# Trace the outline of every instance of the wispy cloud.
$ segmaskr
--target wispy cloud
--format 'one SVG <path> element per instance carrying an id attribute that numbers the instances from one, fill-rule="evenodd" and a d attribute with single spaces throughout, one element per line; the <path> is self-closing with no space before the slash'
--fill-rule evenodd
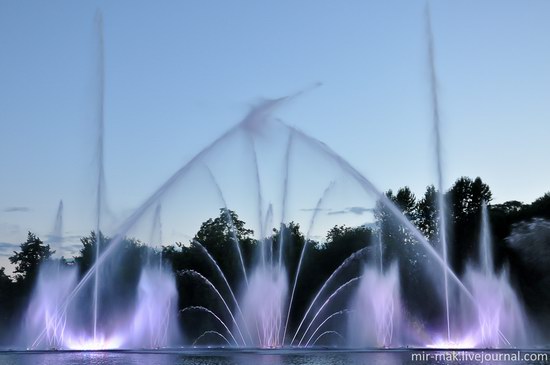
<path id="1" fill-rule="evenodd" d="M 368 212 L 372 212 L 373 210 L 372 208 L 368 208 L 356 206 L 347 208 L 349 211 L 349 212 L 354 214 L 361 215 Z"/>
<path id="2" fill-rule="evenodd" d="M 8 257 L 13 255 L 13 251 L 18 250 L 19 248 L 19 244 L 10 243 L 6 242 L 0 242 L 0 256 Z"/>
<path id="3" fill-rule="evenodd" d="M 7 207 L 3 209 L 3 212 L 9 213 L 18 212 L 29 212 L 30 210 L 30 208 L 29 207 L 21 206 L 10 206 L 12 207 Z"/>
<path id="4" fill-rule="evenodd" d="M 372 212 L 374 210 L 371 208 L 369 208 L 357 206 L 352 206 L 354 207 L 348 207 L 342 210 L 338 210 L 330 211 L 326 214 L 331 215 L 348 214 L 363 215 L 363 214 L 368 212 Z"/>
<path id="5" fill-rule="evenodd" d="M 307 212 L 316 211 L 330 211 L 330 209 L 322 208 L 303 208 L 299 210 Z"/>
<path id="6" fill-rule="evenodd" d="M 78 235 L 74 234 L 70 235 L 66 235 L 59 236 L 52 234 L 47 234 L 43 237 L 45 237 L 45 242 L 50 243 L 54 242 L 55 243 L 66 243 L 79 242 L 82 237 L 82 235 Z"/>
<path id="7" fill-rule="evenodd" d="M 326 214 L 331 215 L 335 215 L 346 214 L 350 213 L 349 211 L 345 210 L 337 210 L 335 211 L 331 211 Z"/>

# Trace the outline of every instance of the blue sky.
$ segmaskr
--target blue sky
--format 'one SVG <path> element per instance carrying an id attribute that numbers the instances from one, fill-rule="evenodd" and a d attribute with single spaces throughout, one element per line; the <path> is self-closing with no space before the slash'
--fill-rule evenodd
<path id="1" fill-rule="evenodd" d="M 93 228 L 95 121 L 97 98 L 97 31 L 93 20 L 98 9 L 103 13 L 105 41 L 105 167 L 110 211 L 105 220 L 113 228 L 185 162 L 228 128 L 237 123 L 260 98 L 273 98 L 291 94 L 319 82 L 324 84 L 276 112 L 276 116 L 328 144 L 383 189 L 409 185 L 419 197 L 427 185 L 435 182 L 424 16 L 425 1 L 154 1 L 1 1 L 0 6 L 0 248 L 24 241 L 27 229 L 44 236 L 51 233 L 59 199 L 65 201 L 64 236 L 75 238 Z M 459 176 L 481 176 L 492 188 L 495 203 L 513 199 L 530 202 L 549 190 L 550 122 L 550 2 L 546 1 L 433 1 L 431 5 L 442 115 L 446 187 Z M 357 202 L 340 190 L 325 208 L 337 211 L 370 204 Z M 339 214 L 342 223 L 355 224 L 369 219 L 351 209 L 349 214 Z M 296 210 L 312 208 L 325 185 L 319 184 L 310 201 L 294 205 Z M 197 224 L 182 224 L 179 230 L 190 235 Z M 293 183 L 297 191 L 309 190 L 304 180 Z M 204 178 L 198 177 L 190 183 L 199 192 Z M 198 215 L 181 219 L 199 222 L 204 216 Z M 166 239 L 177 239 L 167 231 Z"/>

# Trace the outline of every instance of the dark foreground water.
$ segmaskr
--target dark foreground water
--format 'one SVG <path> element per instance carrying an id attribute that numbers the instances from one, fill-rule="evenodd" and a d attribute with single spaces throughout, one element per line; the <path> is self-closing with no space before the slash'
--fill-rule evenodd
<path id="1" fill-rule="evenodd" d="M 82 364 L 97 365 L 111 364 L 138 365 L 272 365 L 280 364 L 291 365 L 341 365 L 416 364 L 463 364 L 467 365 L 482 364 L 550 364 L 550 351 L 499 351 L 479 350 L 475 351 L 407 350 L 363 351 L 335 350 L 306 350 L 300 351 L 280 350 L 175 350 L 171 351 L 51 351 L 44 352 L 32 351 L 6 351 L 0 352 L 0 365 L 78 365 Z"/>

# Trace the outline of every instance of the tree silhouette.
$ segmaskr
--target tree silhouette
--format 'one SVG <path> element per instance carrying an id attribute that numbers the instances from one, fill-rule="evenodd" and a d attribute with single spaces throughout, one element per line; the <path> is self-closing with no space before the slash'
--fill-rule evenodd
<path id="1" fill-rule="evenodd" d="M 15 311 L 17 300 L 16 302 L 16 298 L 18 293 L 16 289 L 16 285 L 5 272 L 5 268 L 1 266 L 0 271 L 0 335 L 2 335 L 1 329 L 5 329 L 12 323 L 17 323 L 13 315 Z"/>
<path id="2" fill-rule="evenodd" d="M 453 232 L 447 236 L 451 237 L 448 249 L 450 261 L 454 270 L 459 273 L 463 272 L 468 259 L 472 258 L 477 259 L 479 243 L 479 231 L 481 219 L 481 208 L 483 203 L 489 204 L 492 199 L 492 194 L 489 187 L 478 176 L 474 181 L 467 177 L 460 177 L 454 184 L 447 194 L 447 199 L 449 203 L 452 223 L 449 228 Z"/>
<path id="3" fill-rule="evenodd" d="M 80 255 L 74 258 L 75 261 L 78 265 L 81 275 L 88 271 L 91 267 L 95 261 L 96 257 L 97 243 L 98 245 L 97 235 L 95 231 L 91 231 L 89 236 L 85 236 L 80 239 L 82 246 L 80 250 Z M 107 246 L 109 245 L 110 239 L 105 236 L 100 231 L 100 253 L 104 251 Z"/>
<path id="4" fill-rule="evenodd" d="M 439 220 L 437 208 L 437 192 L 434 186 L 430 184 L 426 189 L 424 196 L 417 202 L 417 224 L 419 229 L 427 239 L 431 241 L 438 236 L 439 232 L 438 228 L 439 226 Z"/>
<path id="5" fill-rule="evenodd" d="M 252 248 L 256 245 L 256 241 L 252 237 L 254 231 L 245 227 L 246 223 L 239 218 L 236 212 L 221 207 L 219 216 L 213 219 L 211 218 L 204 222 L 190 243 L 189 249 L 182 248 L 183 251 L 196 251 L 199 257 L 204 256 L 200 249 L 197 252 L 197 242 L 204 246 L 216 261 L 228 279 L 233 284 L 237 284 L 238 280 L 242 277 L 242 267 L 237 249 L 240 248 L 246 267 L 252 259 Z M 212 267 L 206 261 L 206 266 Z"/>
<path id="6" fill-rule="evenodd" d="M 293 282 L 302 250 L 307 243 L 289 323 L 289 332 L 293 331 L 321 285 L 340 264 L 355 251 L 369 247 L 361 257 L 346 267 L 332 285 L 338 285 L 361 272 L 365 265 L 379 264 L 379 241 L 383 247 L 383 271 L 393 262 L 398 261 L 402 299 L 409 319 L 417 325 L 428 327 L 436 324 L 443 315 L 443 304 L 432 296 L 421 295 L 440 272 L 440 267 L 408 230 L 393 215 L 382 202 L 378 202 L 374 211 L 376 229 L 368 225 L 356 227 L 337 225 L 331 228 L 322 242 L 307 241 L 298 223 L 289 222 L 272 231 L 270 236 L 261 238 L 261 245 L 273 253 L 273 263 L 277 263 L 280 251 L 281 236 L 284 243 L 283 263 L 291 286 Z M 261 261 L 260 243 L 235 212 L 222 207 L 218 216 L 206 220 L 189 243 L 163 246 L 162 257 L 176 273 L 176 283 L 179 294 L 179 309 L 192 305 L 205 305 L 230 323 L 226 310 L 214 292 L 196 275 L 184 275 L 186 270 L 195 270 L 212 282 L 226 299 L 230 298 L 226 285 L 200 245 L 204 247 L 218 263 L 238 298 L 245 286 L 241 260 L 237 248 L 241 251 L 246 270 L 250 272 Z M 550 297 L 545 291 L 550 263 L 548 252 L 548 223 L 542 219 L 550 219 L 550 192 L 528 204 L 513 200 L 488 206 L 494 243 L 495 269 L 509 268 L 511 279 L 526 307 L 542 326 L 550 326 Z M 482 203 L 490 203 L 492 196 L 489 186 L 479 178 L 460 177 L 445 195 L 448 208 L 449 259 L 457 275 L 461 276 L 466 264 L 477 257 Z M 29 232 L 26 240 L 9 259 L 15 267 L 13 279 L 0 267 L 0 332 L 9 333 L 10 325 L 20 323 L 30 291 L 36 281 L 41 263 L 52 258 L 53 251 L 34 234 Z M 117 243 L 116 254 L 110 255 L 101 267 L 103 280 L 108 277 L 111 292 L 104 292 L 100 300 L 106 304 L 110 299 L 125 308 L 132 305 L 142 267 L 160 258 L 158 253 L 138 240 L 125 237 Z M 391 189 L 385 194 L 433 245 L 438 245 L 439 219 L 437 204 L 438 190 L 429 185 L 419 200 L 407 186 L 399 189 L 395 195 Z M 95 262 L 97 242 L 96 232 L 80 239 L 82 246 L 74 261 L 83 276 Z M 179 317 L 190 338 L 217 326 L 216 322 L 206 316 L 186 314 Z M 114 242 L 111 238 L 101 235 L 101 253 Z M 101 308 L 106 320 L 121 313 L 109 313 L 111 306 L 105 305 Z M 235 311 L 233 300 L 228 300 L 229 306 Z M 60 265 L 71 264 L 61 258 Z"/>
<path id="7" fill-rule="evenodd" d="M 11 263 L 16 265 L 14 270 L 15 274 L 15 278 L 17 282 L 26 281 L 30 283 L 34 280 L 38 272 L 40 263 L 50 258 L 55 251 L 51 251 L 50 246 L 42 242 L 35 234 L 28 232 L 27 240 L 20 245 L 20 251 L 18 252 L 14 251 L 14 254 L 9 259 Z"/>

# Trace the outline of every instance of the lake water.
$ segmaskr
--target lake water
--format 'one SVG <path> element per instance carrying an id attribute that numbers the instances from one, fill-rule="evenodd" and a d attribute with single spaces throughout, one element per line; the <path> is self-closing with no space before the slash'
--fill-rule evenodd
<path id="1" fill-rule="evenodd" d="M 479 364 L 550 364 L 550 351 L 489 351 L 485 350 L 445 352 L 440 351 L 418 350 L 355 351 L 343 350 L 306 350 L 300 351 L 286 350 L 195 350 L 153 351 L 51 351 L 44 352 L 32 351 L 8 351 L 0 352 L 0 365 L 74 365 L 80 364 L 97 365 L 117 364 L 123 365 L 274 365 L 278 364 L 291 365 L 346 365 L 411 364 L 466 364 L 470 365 Z"/>

